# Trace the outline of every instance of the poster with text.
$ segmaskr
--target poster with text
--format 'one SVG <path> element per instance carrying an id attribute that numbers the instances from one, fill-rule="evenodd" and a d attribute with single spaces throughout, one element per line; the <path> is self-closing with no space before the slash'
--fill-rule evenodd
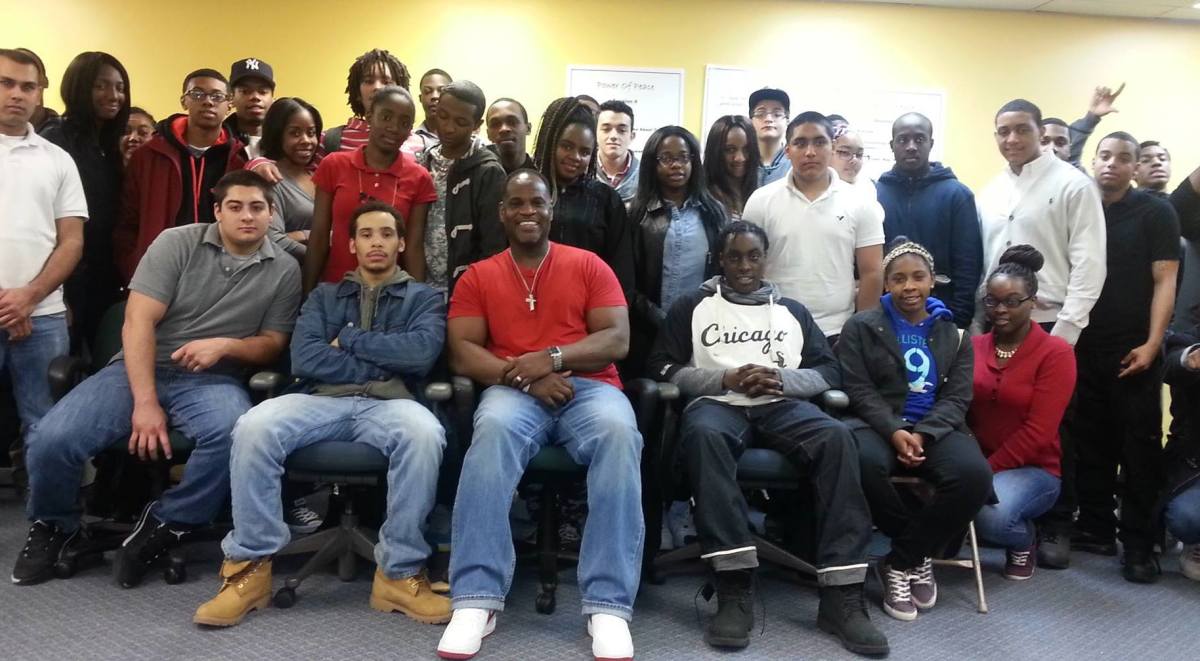
<path id="1" fill-rule="evenodd" d="M 632 149 L 639 154 L 649 135 L 662 126 L 682 124 L 684 71 L 680 69 L 661 69 L 574 65 L 569 65 L 567 80 L 567 94 L 571 96 L 590 95 L 602 103 L 609 100 L 619 100 L 628 104 L 634 112 L 634 138 Z"/>

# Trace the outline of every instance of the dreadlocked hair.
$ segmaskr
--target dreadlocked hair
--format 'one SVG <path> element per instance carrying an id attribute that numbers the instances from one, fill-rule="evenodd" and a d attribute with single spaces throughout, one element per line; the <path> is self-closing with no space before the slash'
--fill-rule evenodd
<path id="1" fill-rule="evenodd" d="M 348 96 L 349 103 L 355 116 L 365 117 L 365 105 L 360 93 L 360 86 L 365 76 L 376 68 L 381 67 L 388 72 L 393 84 L 408 90 L 410 85 L 410 74 L 406 66 L 396 57 L 386 50 L 378 49 L 372 49 L 356 59 L 349 69 L 346 92 Z"/>
<path id="2" fill-rule="evenodd" d="M 577 97 L 562 97 L 551 102 L 542 116 L 535 143 L 534 160 L 538 169 L 549 183 L 552 197 L 556 199 L 560 186 L 556 176 L 555 155 L 558 141 L 567 127 L 574 124 L 582 124 L 595 133 L 595 118 L 590 109 L 579 101 Z M 597 167 L 596 144 L 593 136 L 592 154 L 583 177 L 585 181 L 595 178 Z"/>

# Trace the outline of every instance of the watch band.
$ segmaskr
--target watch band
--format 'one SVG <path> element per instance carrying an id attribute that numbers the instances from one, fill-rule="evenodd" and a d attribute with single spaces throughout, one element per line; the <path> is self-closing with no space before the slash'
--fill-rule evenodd
<path id="1" fill-rule="evenodd" d="M 552 370 L 555 372 L 559 372 L 563 370 L 563 355 L 559 346 L 552 346 L 547 350 L 552 360 Z"/>

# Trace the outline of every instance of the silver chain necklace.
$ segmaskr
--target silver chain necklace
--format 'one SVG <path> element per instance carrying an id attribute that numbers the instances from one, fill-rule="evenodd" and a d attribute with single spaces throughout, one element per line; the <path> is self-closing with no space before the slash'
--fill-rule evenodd
<path id="1" fill-rule="evenodd" d="M 539 263 L 534 275 L 532 287 L 527 281 L 515 259 L 510 248 L 509 255 L 519 280 L 526 290 L 527 294 L 525 301 L 528 305 L 531 312 L 535 311 L 537 300 L 535 294 L 537 281 L 541 269 L 550 255 L 550 248 L 548 247 L 547 252 Z"/>

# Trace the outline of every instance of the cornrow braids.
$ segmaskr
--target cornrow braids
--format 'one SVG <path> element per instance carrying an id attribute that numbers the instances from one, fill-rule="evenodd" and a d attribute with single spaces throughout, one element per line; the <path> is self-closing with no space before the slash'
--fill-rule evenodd
<path id="1" fill-rule="evenodd" d="M 408 90 L 411 82 L 411 77 L 408 69 L 398 58 L 386 50 L 374 49 L 358 57 L 351 66 L 348 74 L 346 91 L 351 109 L 356 117 L 365 117 L 365 105 L 360 93 L 359 89 L 365 75 L 378 67 L 382 67 L 389 73 L 393 84 Z"/>
<path id="2" fill-rule="evenodd" d="M 595 119 L 590 110 L 575 97 L 562 97 L 551 102 L 542 116 L 535 143 L 534 160 L 538 169 L 549 183 L 552 200 L 556 200 L 560 186 L 556 176 L 555 155 L 558 141 L 567 127 L 576 123 L 584 124 L 594 132 Z M 595 140 L 594 137 L 592 154 L 584 174 L 585 180 L 595 178 L 597 169 L 597 161 Z"/>

